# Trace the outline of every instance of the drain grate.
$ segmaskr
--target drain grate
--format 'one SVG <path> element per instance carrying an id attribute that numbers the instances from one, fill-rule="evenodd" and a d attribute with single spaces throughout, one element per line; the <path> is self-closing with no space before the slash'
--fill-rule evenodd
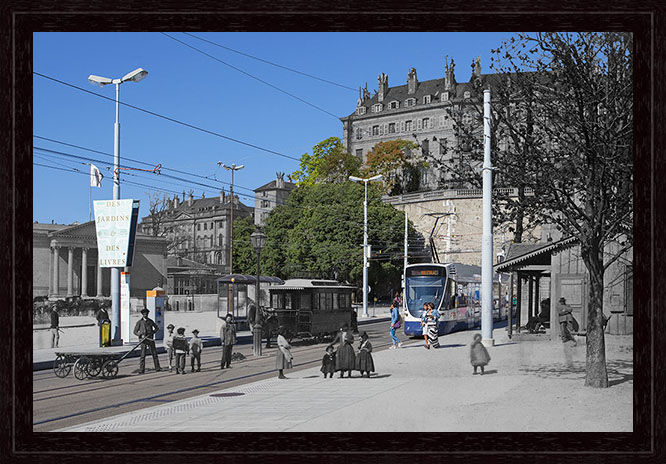
<path id="1" fill-rule="evenodd" d="M 229 397 L 240 396 L 245 395 L 245 393 L 239 392 L 228 392 L 224 393 L 220 393 L 208 395 L 211 397 Z"/>

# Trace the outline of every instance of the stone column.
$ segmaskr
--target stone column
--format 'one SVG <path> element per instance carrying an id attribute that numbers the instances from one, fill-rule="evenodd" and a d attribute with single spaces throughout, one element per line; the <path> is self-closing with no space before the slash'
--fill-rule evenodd
<path id="1" fill-rule="evenodd" d="M 99 263 L 99 258 L 97 261 L 97 280 L 96 284 L 97 289 L 96 293 L 96 297 L 99 298 L 103 297 L 102 292 L 102 278 L 103 274 L 102 272 L 102 268 Z"/>
<path id="2" fill-rule="evenodd" d="M 87 254 L 88 248 L 84 247 L 82 249 L 81 282 L 81 290 L 80 294 L 82 298 L 87 297 Z"/>
<path id="3" fill-rule="evenodd" d="M 50 260 L 49 264 L 48 281 L 48 295 L 49 297 L 53 295 L 54 294 L 53 289 L 53 281 L 54 251 L 55 251 L 53 246 L 50 246 Z"/>
<path id="4" fill-rule="evenodd" d="M 66 297 L 73 297 L 73 269 L 74 251 L 73 247 L 69 246 L 68 249 L 68 254 L 67 277 L 67 292 Z"/>
<path id="5" fill-rule="evenodd" d="M 55 253 L 54 254 L 54 264 L 53 285 L 53 292 L 54 296 L 59 295 L 59 251 L 60 247 L 57 243 L 53 245 Z"/>

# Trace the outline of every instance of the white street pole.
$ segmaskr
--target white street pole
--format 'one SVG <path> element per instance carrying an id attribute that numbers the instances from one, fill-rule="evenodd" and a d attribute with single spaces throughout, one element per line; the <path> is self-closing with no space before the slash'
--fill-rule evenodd
<path id="1" fill-rule="evenodd" d="M 493 310 L 492 306 L 493 300 L 493 272 L 492 267 L 493 253 L 492 230 L 492 178 L 491 147 L 490 108 L 491 94 L 490 90 L 484 90 L 484 152 L 483 175 L 483 214 L 482 253 L 482 285 L 481 292 L 482 314 L 481 326 L 482 332 L 482 343 L 486 346 L 495 345 L 492 337 L 493 325 Z"/>
<path id="2" fill-rule="evenodd" d="M 404 259 L 403 268 L 402 285 L 403 293 L 404 291 L 405 279 L 405 274 L 408 263 L 408 214 L 405 209 L 405 217 L 404 240 Z M 404 299 L 404 293 L 403 294 Z"/>
<path id="3" fill-rule="evenodd" d="M 364 233 L 363 256 L 363 313 L 364 317 L 369 317 L 368 310 L 368 289 L 367 291 L 368 283 L 368 264 L 367 249 L 368 245 L 367 220 L 367 189 L 368 181 L 366 178 L 364 181 L 365 188 L 364 207 Z"/>

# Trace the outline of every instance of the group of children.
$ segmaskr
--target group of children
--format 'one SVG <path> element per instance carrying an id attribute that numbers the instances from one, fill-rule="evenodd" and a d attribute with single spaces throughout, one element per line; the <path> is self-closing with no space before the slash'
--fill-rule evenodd
<path id="1" fill-rule="evenodd" d="M 374 362 L 371 354 L 372 350 L 372 346 L 365 331 L 361 332 L 360 337 L 359 352 L 355 353 L 353 346 L 354 336 L 345 324 L 331 344 L 327 346 L 326 351 L 322 359 L 321 371 L 325 377 L 332 378 L 335 372 L 340 372 L 340 378 L 344 377 L 344 373 L 348 372 L 348 378 L 351 378 L 352 370 L 359 371 L 362 378 L 365 373 L 369 379 L 371 372 L 375 372 Z M 339 342 L 340 344 L 337 350 L 334 350 L 334 344 Z"/>
<path id="2" fill-rule="evenodd" d="M 167 326 L 167 333 L 164 338 L 164 345 L 167 351 L 169 362 L 169 371 L 173 373 L 174 361 L 175 359 L 176 374 L 185 374 L 185 358 L 189 353 L 191 364 L 191 372 L 200 372 L 201 368 L 201 355 L 203 348 L 203 344 L 202 339 L 198 337 L 199 331 L 196 329 L 192 330 L 193 335 L 189 342 L 185 336 L 185 328 L 181 327 L 177 329 L 175 336 L 174 331 L 175 326 L 172 323 Z"/>

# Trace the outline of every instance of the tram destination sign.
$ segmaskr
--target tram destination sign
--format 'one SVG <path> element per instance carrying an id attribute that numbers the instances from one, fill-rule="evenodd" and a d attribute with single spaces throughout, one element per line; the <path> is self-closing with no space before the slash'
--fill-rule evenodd
<path id="1" fill-rule="evenodd" d="M 139 200 L 127 199 L 119 200 L 103 200 L 94 202 L 95 221 L 99 262 L 100 267 L 128 267 L 132 265 L 135 239 L 139 208 Z"/>

